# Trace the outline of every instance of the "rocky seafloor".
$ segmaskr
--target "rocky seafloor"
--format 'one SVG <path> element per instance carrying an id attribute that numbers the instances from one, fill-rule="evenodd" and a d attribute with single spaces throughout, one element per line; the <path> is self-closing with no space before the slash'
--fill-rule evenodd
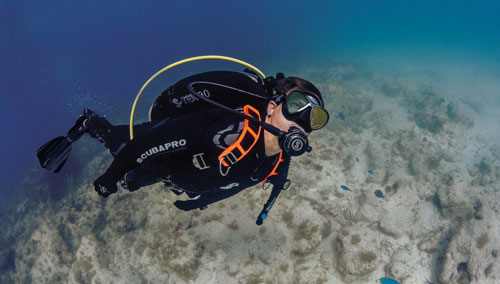
<path id="1" fill-rule="evenodd" d="M 325 95 L 331 118 L 326 128 L 311 135 L 312 153 L 293 159 L 289 177 L 292 182 L 290 189 L 282 193 L 262 226 L 255 226 L 255 219 L 270 194 L 257 186 L 246 190 L 234 197 L 210 206 L 204 211 L 182 212 L 171 205 L 178 197 L 159 184 L 130 193 L 124 189 L 104 200 L 93 191 L 92 180 L 103 172 L 111 159 L 109 154 L 98 155 L 84 170 L 82 184 L 69 181 L 65 183 L 68 194 L 57 201 L 26 197 L 9 217 L 1 221 L 0 283 L 338 283 L 377 283 L 380 277 L 391 277 L 402 283 L 500 283 L 500 147 L 481 135 L 481 129 L 476 120 L 483 107 L 472 98 L 466 100 L 446 97 L 438 92 L 432 83 L 370 72 L 356 65 L 342 64 L 331 68 L 302 69 L 303 74 L 296 74 L 312 80 Z M 45 183 L 27 182 L 36 196 L 48 195 L 52 189 Z M 351 191 L 343 190 L 340 185 L 346 185 Z"/>

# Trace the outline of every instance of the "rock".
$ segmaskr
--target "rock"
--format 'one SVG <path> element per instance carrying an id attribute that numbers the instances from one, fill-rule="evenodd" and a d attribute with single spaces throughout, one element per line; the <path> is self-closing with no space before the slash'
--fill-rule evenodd
<path id="1" fill-rule="evenodd" d="M 390 156 L 380 143 L 369 142 L 366 146 L 364 150 L 367 168 L 374 173 L 367 176 L 367 181 L 373 183 L 382 184 L 385 174 L 384 174 L 386 170 L 391 168 L 387 160 L 389 155 Z"/>
<path id="2" fill-rule="evenodd" d="M 238 257 L 218 250 L 216 253 L 218 257 L 225 257 L 222 261 L 219 265 L 223 268 L 214 268 L 218 271 L 214 277 L 215 283 L 233 283 L 237 284 L 242 283 L 293 283 L 293 274 L 294 276 L 293 262 L 286 258 L 278 259 L 267 259 L 259 257 L 249 250 L 249 252 L 241 253 Z M 195 282 L 198 283 L 209 283 L 213 281 L 208 281 L 206 282 Z M 209 276 L 212 272 L 208 271 Z"/>
<path id="3" fill-rule="evenodd" d="M 310 201 L 302 200 L 292 211 L 293 216 L 292 218 L 291 225 L 293 229 L 294 235 L 293 239 L 294 245 L 293 251 L 298 254 L 301 254 L 309 252 L 318 246 L 325 236 L 324 233 L 326 228 L 329 228 L 329 221 L 314 208 L 316 206 L 320 206 L 317 204 L 313 205 Z"/>
<path id="4" fill-rule="evenodd" d="M 437 211 L 433 210 L 433 205 L 428 202 L 421 202 L 416 192 L 409 186 L 403 186 L 398 191 L 398 193 L 392 196 L 390 201 L 384 207 L 385 212 L 381 215 L 378 228 L 380 232 L 396 239 L 407 236 L 411 239 L 417 239 L 438 232 L 441 228 L 442 224 L 436 216 Z M 410 226 L 405 226 L 401 224 L 413 224 Z"/>
<path id="5" fill-rule="evenodd" d="M 138 204 L 136 199 L 132 198 L 131 194 L 127 194 L 121 198 L 116 200 L 112 206 L 111 213 L 108 218 L 108 223 L 112 230 L 120 234 L 128 233 L 141 228 L 145 225 L 147 218 L 146 208 L 141 208 Z"/>
<path id="6" fill-rule="evenodd" d="M 479 169 L 475 166 L 471 166 L 468 168 L 468 172 L 471 177 L 474 177 L 478 175 L 479 173 Z"/>
<path id="7" fill-rule="evenodd" d="M 453 102 L 449 102 L 446 108 L 446 113 L 449 119 L 454 122 L 457 123 L 464 125 L 470 128 L 474 125 L 474 122 L 472 118 L 464 113 L 460 108 L 457 103 Z"/>
<path id="8" fill-rule="evenodd" d="M 167 267 L 177 276 L 184 281 L 187 281 L 197 279 L 199 270 L 201 258 L 205 252 L 201 245 L 190 235 L 186 233 L 175 236 L 175 234 L 168 238 L 157 240 L 152 247 L 156 252 L 155 258 L 158 265 Z"/>
<path id="9" fill-rule="evenodd" d="M 391 263 L 388 267 L 388 273 L 392 278 L 397 279 L 401 282 L 403 280 L 404 280 L 410 276 L 411 270 L 411 266 L 410 268 L 407 264 L 400 262 L 393 262 L 395 263 Z"/>
<path id="10" fill-rule="evenodd" d="M 384 218 L 380 221 L 379 230 L 382 233 L 388 235 L 397 239 L 403 236 L 407 232 L 409 228 L 400 225 L 400 224 L 413 222 L 413 213 L 405 208 L 400 208 L 396 207 L 390 212 L 386 214 Z"/>
<path id="11" fill-rule="evenodd" d="M 343 281 L 348 282 L 354 279 L 369 279 L 371 274 L 380 262 L 380 236 L 375 232 L 367 228 L 359 227 L 345 229 L 340 232 L 336 240 L 337 253 L 338 255 L 335 267 L 342 277 Z"/>
<path id="12" fill-rule="evenodd" d="M 447 219 L 459 217 L 463 219 L 471 219 L 474 215 L 474 202 L 468 196 L 468 192 L 469 186 L 462 176 L 455 172 L 449 174 L 444 176 L 445 183 L 438 185 L 437 192 L 438 203 L 437 205 L 442 217 Z"/>
<path id="13" fill-rule="evenodd" d="M 500 231 L 500 227 L 496 221 L 497 215 L 490 210 L 485 210 L 485 218 L 481 220 L 472 219 L 467 221 L 454 232 L 447 246 L 446 250 L 440 257 L 442 260 L 442 264 L 439 268 L 439 280 L 443 283 L 498 283 L 500 280 L 500 266 L 495 251 L 500 245 L 500 235 L 496 232 Z M 455 273 L 451 282 L 450 280 L 450 274 Z"/>
<path id="14" fill-rule="evenodd" d="M 424 239 L 418 243 L 418 249 L 429 254 L 434 254 L 438 249 L 438 241 L 432 238 L 428 237 L 427 239 Z"/>
<path id="15" fill-rule="evenodd" d="M 402 87 L 400 83 L 396 81 L 389 81 L 381 84 L 380 89 L 379 89 L 385 96 L 390 97 L 402 97 L 406 95 L 407 91 L 406 89 Z"/>
<path id="16" fill-rule="evenodd" d="M 495 169 L 494 163 L 491 159 L 487 157 L 483 157 L 479 164 L 476 166 L 481 174 L 485 175 L 489 175 L 493 173 L 494 167 Z"/>
<path id="17" fill-rule="evenodd" d="M 310 260 L 306 262 L 297 266 L 295 270 L 294 276 L 294 280 L 292 283 L 302 284 L 319 283 L 327 283 L 328 280 L 325 272 L 325 268 L 321 264 L 320 260 Z"/>
<path id="18" fill-rule="evenodd" d="M 443 97 L 442 99 L 430 89 L 426 89 L 419 93 L 419 95 L 406 97 L 410 118 L 421 128 L 426 129 L 432 134 L 440 133 L 443 127 L 448 120 L 448 116 L 446 114 L 446 110 Z"/>
<path id="19" fill-rule="evenodd" d="M 497 181 L 498 178 L 499 168 L 498 166 L 497 168 L 493 159 L 489 157 L 483 157 L 479 163 L 475 165 L 475 169 L 472 170 L 475 174 L 476 179 L 477 178 L 479 186 L 487 186 L 492 183 Z M 471 169 L 470 171 L 469 169 L 469 174 L 471 171 Z"/>

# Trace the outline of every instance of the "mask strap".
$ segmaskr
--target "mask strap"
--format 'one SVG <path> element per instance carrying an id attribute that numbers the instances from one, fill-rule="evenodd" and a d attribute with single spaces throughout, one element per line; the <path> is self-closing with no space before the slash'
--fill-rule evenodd
<path id="1" fill-rule="evenodd" d="M 273 102 L 274 100 L 277 105 L 278 105 L 285 100 L 286 95 L 285 94 L 282 94 L 275 96 L 272 98 Z"/>

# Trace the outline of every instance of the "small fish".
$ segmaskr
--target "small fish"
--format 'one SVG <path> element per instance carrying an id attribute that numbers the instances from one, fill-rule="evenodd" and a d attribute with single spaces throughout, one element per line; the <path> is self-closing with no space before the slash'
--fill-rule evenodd
<path id="1" fill-rule="evenodd" d="M 449 280 L 451 281 L 454 275 L 454 272 L 452 272 L 450 277 Z"/>
<path id="2" fill-rule="evenodd" d="M 371 174 L 375 173 L 371 170 L 368 170 L 369 175 L 370 174 Z"/>
<path id="3" fill-rule="evenodd" d="M 347 191 L 353 191 L 351 189 L 344 185 L 339 186 L 344 190 Z"/>
<path id="4" fill-rule="evenodd" d="M 382 284 L 400 284 L 399 282 L 391 278 L 381 278 L 379 279 L 381 283 Z"/>
<path id="5" fill-rule="evenodd" d="M 384 198 L 384 193 L 383 195 L 382 191 L 377 189 L 374 193 L 376 197 L 380 198 Z"/>
<path id="6" fill-rule="evenodd" d="M 357 155 L 356 157 L 356 161 L 359 162 L 359 159 Z"/>
<path id="7" fill-rule="evenodd" d="M 345 120 L 345 115 L 341 112 L 339 112 L 338 115 L 341 120 Z"/>

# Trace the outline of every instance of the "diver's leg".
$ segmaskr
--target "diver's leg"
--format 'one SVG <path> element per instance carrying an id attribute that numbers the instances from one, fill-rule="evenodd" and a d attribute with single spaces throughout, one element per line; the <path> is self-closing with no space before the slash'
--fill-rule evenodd
<path id="1" fill-rule="evenodd" d="M 97 140 L 110 150 L 111 154 L 114 156 L 123 148 L 130 139 L 129 132 L 129 125 L 121 125 L 113 126 L 106 118 L 99 115 L 93 111 L 85 107 L 83 114 L 86 119 L 83 123 L 89 135 Z M 140 135 L 148 130 L 152 127 L 153 123 L 147 122 L 134 126 L 134 131 L 135 135 Z"/>
<path id="2" fill-rule="evenodd" d="M 116 156 L 119 152 L 130 140 L 130 130 L 129 125 L 118 125 L 116 126 L 112 126 L 109 130 L 107 134 L 103 138 L 106 146 L 110 151 L 113 156 Z M 134 136 L 139 136 L 143 133 L 150 129 L 154 124 L 150 122 L 140 124 L 136 125 L 135 124 L 133 128 L 134 132 Z"/>

